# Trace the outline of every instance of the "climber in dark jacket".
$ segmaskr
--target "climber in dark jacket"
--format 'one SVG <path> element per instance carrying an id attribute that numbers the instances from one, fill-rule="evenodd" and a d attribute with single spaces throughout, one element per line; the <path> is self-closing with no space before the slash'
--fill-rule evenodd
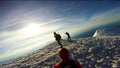
<path id="1" fill-rule="evenodd" d="M 70 42 L 72 41 L 69 33 L 68 32 L 64 33 L 68 36 L 67 41 Z"/>
<path id="2" fill-rule="evenodd" d="M 61 47 L 62 48 L 63 47 L 60 41 L 61 39 L 61 35 L 56 33 L 55 31 L 54 34 L 55 39 L 57 42 Z"/>

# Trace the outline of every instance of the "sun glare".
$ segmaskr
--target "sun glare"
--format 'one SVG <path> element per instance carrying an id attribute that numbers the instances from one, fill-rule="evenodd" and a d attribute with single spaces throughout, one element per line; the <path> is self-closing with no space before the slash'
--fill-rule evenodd
<path id="1" fill-rule="evenodd" d="M 25 28 L 23 29 L 24 33 L 30 35 L 36 35 L 40 33 L 41 31 L 40 32 L 40 27 L 36 24 L 30 24 Z"/>

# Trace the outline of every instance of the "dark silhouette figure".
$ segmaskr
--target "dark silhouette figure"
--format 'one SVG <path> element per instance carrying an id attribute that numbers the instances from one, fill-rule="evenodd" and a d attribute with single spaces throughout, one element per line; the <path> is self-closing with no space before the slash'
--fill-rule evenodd
<path id="1" fill-rule="evenodd" d="M 70 42 L 72 41 L 70 36 L 68 32 L 64 33 L 68 36 L 67 41 Z"/>
<path id="2" fill-rule="evenodd" d="M 56 33 L 55 31 L 54 34 L 55 39 L 57 42 L 61 47 L 62 48 L 63 47 L 60 41 L 61 39 L 61 35 Z"/>
<path id="3" fill-rule="evenodd" d="M 62 60 L 54 65 L 54 68 L 82 68 L 82 67 L 78 61 L 77 60 L 73 60 L 69 58 L 69 51 L 65 48 L 61 48 L 58 53 L 59 53 L 59 55 Z"/>

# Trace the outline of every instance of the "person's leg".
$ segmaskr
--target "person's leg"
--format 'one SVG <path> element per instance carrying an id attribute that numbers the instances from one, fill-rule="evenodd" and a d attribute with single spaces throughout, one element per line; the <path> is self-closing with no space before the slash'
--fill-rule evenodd
<path id="1" fill-rule="evenodd" d="M 69 36 L 68 38 L 68 42 L 70 42 L 71 41 Z"/>
<path id="2" fill-rule="evenodd" d="M 69 41 L 69 36 L 67 39 L 68 43 Z"/>
<path id="3" fill-rule="evenodd" d="M 69 39 L 70 43 L 72 41 L 70 36 Z"/>
<path id="4" fill-rule="evenodd" d="M 63 47 L 60 41 L 61 40 L 57 40 L 58 44 L 62 47 L 61 48 Z"/>

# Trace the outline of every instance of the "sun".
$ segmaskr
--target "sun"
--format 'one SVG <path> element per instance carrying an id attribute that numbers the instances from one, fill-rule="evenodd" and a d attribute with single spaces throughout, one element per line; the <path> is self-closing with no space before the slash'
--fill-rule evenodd
<path id="1" fill-rule="evenodd" d="M 41 24 L 31 23 L 32 24 L 28 24 L 26 27 L 22 28 L 19 32 L 21 32 L 19 33 L 26 37 L 34 36 L 42 34 L 46 34 L 49 30 L 47 27 L 47 26 Z"/>
<path id="2" fill-rule="evenodd" d="M 36 35 L 40 33 L 40 31 L 41 33 L 40 28 L 38 24 L 30 24 L 25 28 L 23 29 L 23 33 L 29 35 Z"/>

